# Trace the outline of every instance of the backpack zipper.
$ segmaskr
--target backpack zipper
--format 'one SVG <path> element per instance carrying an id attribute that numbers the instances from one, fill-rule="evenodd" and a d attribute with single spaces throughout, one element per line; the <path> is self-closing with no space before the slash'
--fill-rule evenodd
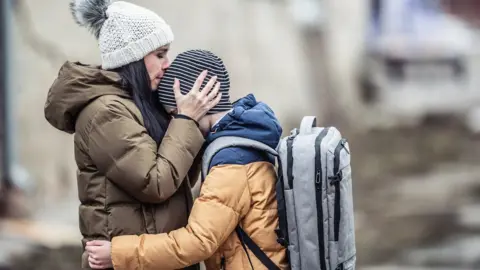
<path id="1" fill-rule="evenodd" d="M 319 246 L 319 250 L 320 270 L 327 270 L 326 263 L 324 234 L 323 219 L 323 215 L 322 200 L 323 202 L 322 193 L 322 172 L 321 149 L 321 145 L 322 141 L 326 136 L 328 134 L 329 128 L 324 128 L 320 133 L 315 140 L 315 180 L 316 200 L 317 218 L 318 240 Z"/>
<path id="2" fill-rule="evenodd" d="M 337 145 L 334 151 L 334 176 L 330 178 L 331 182 L 331 185 L 333 185 L 335 190 L 334 215 L 334 241 L 339 241 L 340 220 L 341 216 L 340 210 L 341 206 L 341 202 L 340 183 L 343 177 L 343 175 L 340 169 L 340 154 L 342 149 L 344 149 L 348 152 L 347 148 L 345 147 L 346 139 L 342 138 Z"/>
<path id="3" fill-rule="evenodd" d="M 289 137 L 288 136 L 287 143 L 287 180 L 290 188 L 293 189 L 293 144 L 294 139 L 296 136 L 297 135 L 293 135 Z"/>

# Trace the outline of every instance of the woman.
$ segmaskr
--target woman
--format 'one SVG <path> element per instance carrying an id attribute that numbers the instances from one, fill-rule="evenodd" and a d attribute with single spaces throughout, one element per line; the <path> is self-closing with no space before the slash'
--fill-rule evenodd
<path id="1" fill-rule="evenodd" d="M 207 75 L 204 71 L 198 78 L 190 94 L 182 95 L 177 86 L 175 98 L 178 105 L 178 114 L 171 120 L 153 96 L 160 80 L 169 64 L 166 54 L 173 39 L 172 31 L 165 21 L 150 10 L 125 2 L 112 2 L 105 0 L 75 0 L 70 6 L 77 23 L 91 30 L 98 40 L 102 62 L 101 68 L 67 61 L 60 70 L 58 76 L 49 91 L 45 107 L 45 117 L 55 128 L 68 133 L 74 133 L 75 157 L 78 168 L 78 180 L 80 226 L 84 248 L 87 241 L 95 239 L 110 239 L 115 236 L 135 234 L 168 232 L 186 225 L 192 202 L 190 188 L 196 178 L 198 170 L 190 170 L 204 142 L 204 138 L 196 123 L 211 108 L 219 102 L 221 95 L 217 96 L 219 85 L 214 86 L 216 78 L 211 78 L 201 91 L 200 86 Z M 85 252 L 82 257 L 82 268 L 89 268 L 88 256 Z"/>

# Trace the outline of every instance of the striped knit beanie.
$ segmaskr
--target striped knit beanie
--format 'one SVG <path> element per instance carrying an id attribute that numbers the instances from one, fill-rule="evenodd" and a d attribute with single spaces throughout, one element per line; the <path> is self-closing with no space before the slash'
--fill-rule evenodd
<path id="1" fill-rule="evenodd" d="M 166 71 L 158 87 L 159 100 L 162 105 L 169 107 L 176 108 L 176 103 L 173 90 L 174 79 L 176 78 L 180 80 L 180 89 L 182 94 L 187 94 L 192 88 L 197 78 L 203 70 L 208 70 L 208 73 L 200 89 L 203 89 L 212 76 L 217 76 L 217 82 L 221 83 L 219 94 L 222 93 L 221 101 L 206 114 L 213 114 L 230 110 L 232 106 L 229 93 L 230 85 L 229 75 L 224 65 L 222 60 L 211 52 L 204 50 L 189 50 L 178 55 Z"/>

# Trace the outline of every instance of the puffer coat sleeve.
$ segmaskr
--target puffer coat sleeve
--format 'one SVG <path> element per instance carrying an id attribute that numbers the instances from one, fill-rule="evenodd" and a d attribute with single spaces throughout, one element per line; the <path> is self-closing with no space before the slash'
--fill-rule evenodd
<path id="1" fill-rule="evenodd" d="M 155 142 L 148 134 L 145 128 L 137 118 L 121 102 L 110 102 L 100 109 L 93 118 L 88 136 L 88 153 L 100 172 L 113 182 L 138 200 L 145 203 L 160 203 L 171 197 L 177 190 L 186 177 L 193 162 L 204 142 L 204 138 L 194 121 L 185 119 L 173 119 L 170 123 L 165 135 L 158 149 Z"/>
<path id="2" fill-rule="evenodd" d="M 112 241 L 112 260 L 115 269 L 127 269 L 131 270 L 140 269 L 147 270 L 152 269 L 180 269 L 210 258 L 232 233 L 239 222 L 249 211 L 251 203 L 251 196 L 247 182 L 247 169 L 242 165 L 220 165 L 213 168 L 209 173 L 202 187 L 200 196 L 195 202 L 187 226 L 168 233 L 152 235 L 145 234 L 138 236 L 131 235 L 114 237 Z"/>

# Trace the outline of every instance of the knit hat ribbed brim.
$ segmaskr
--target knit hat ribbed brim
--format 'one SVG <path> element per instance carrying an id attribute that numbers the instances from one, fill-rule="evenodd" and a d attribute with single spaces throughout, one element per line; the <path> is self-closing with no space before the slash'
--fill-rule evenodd
<path id="1" fill-rule="evenodd" d="M 217 56 L 211 52 L 204 50 L 189 50 L 178 55 L 166 71 L 158 87 L 158 95 L 161 104 L 168 107 L 176 108 L 176 103 L 173 90 L 174 79 L 176 78 L 180 80 L 180 89 L 182 94 L 186 94 L 190 92 L 197 78 L 203 70 L 207 70 L 208 73 L 201 87 L 203 89 L 212 76 L 217 76 L 217 82 L 221 83 L 219 92 L 222 96 L 220 102 L 207 113 L 209 114 L 213 114 L 230 110 L 232 105 L 229 92 L 230 88 L 230 82 L 229 75 L 222 60 Z"/>

